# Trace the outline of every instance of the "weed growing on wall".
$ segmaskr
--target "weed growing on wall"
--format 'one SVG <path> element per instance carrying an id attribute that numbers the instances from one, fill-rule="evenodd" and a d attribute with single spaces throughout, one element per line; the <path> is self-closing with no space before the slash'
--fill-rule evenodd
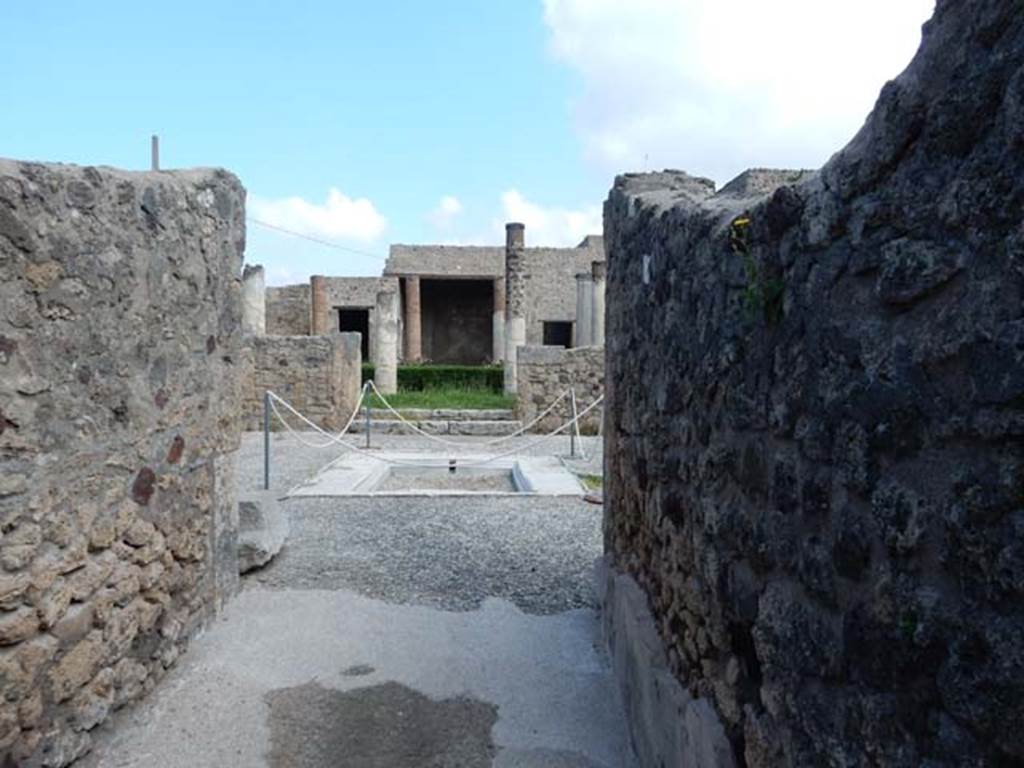
<path id="1" fill-rule="evenodd" d="M 744 290 L 744 305 L 752 320 L 760 313 L 769 325 L 776 325 L 782 317 L 782 304 L 784 284 L 780 278 L 767 278 L 752 251 L 750 240 L 751 219 L 746 216 L 739 216 L 730 225 L 729 242 L 732 252 L 743 259 L 746 282 Z"/>

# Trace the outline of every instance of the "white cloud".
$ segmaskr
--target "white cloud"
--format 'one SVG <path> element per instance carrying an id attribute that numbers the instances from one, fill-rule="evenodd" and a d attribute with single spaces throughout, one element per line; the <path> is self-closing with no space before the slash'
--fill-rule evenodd
<path id="1" fill-rule="evenodd" d="M 503 218 L 500 222 L 495 222 L 495 230 L 504 238 L 504 223 L 514 221 L 524 223 L 526 230 L 527 246 L 576 246 L 586 235 L 603 233 L 601 205 L 590 206 L 575 210 L 552 207 L 548 208 L 527 200 L 518 190 L 510 189 L 501 195 Z"/>
<path id="2" fill-rule="evenodd" d="M 368 198 L 352 199 L 335 188 L 331 188 L 323 205 L 311 203 L 300 197 L 268 199 L 251 194 L 247 203 L 250 215 L 254 218 L 272 225 L 311 236 L 332 239 L 347 239 L 365 242 L 375 241 L 386 229 L 387 221 Z"/>
<path id="3" fill-rule="evenodd" d="M 460 201 L 455 196 L 447 195 L 441 198 L 437 206 L 426 216 L 436 229 L 441 230 L 446 230 L 450 228 L 455 220 L 463 211 L 463 207 Z"/>
<path id="4" fill-rule="evenodd" d="M 856 4 L 838 0 L 622 0 L 543 0 L 552 53 L 581 75 L 582 89 L 572 108 L 588 156 L 604 170 L 618 171 L 676 167 L 724 181 L 750 166 L 817 167 L 851 138 L 869 112 L 882 85 L 908 64 L 920 41 L 920 27 L 934 9 L 934 0 L 862 0 Z"/>

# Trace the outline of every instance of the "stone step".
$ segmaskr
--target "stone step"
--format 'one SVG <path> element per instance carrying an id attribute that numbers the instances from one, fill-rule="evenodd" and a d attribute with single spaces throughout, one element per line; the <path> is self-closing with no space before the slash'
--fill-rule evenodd
<path id="1" fill-rule="evenodd" d="M 486 436 L 504 436 L 517 432 L 522 426 L 521 421 L 499 420 L 477 420 L 471 421 L 451 420 L 410 420 L 409 421 L 428 434 L 437 435 Z M 410 428 L 397 419 L 378 419 L 374 417 L 372 421 L 371 434 L 402 435 L 416 435 Z M 349 432 L 361 434 L 365 432 L 365 419 L 357 419 L 350 428 Z"/>
<path id="2" fill-rule="evenodd" d="M 515 421 L 514 411 L 509 409 L 424 409 L 403 408 L 397 409 L 402 416 L 411 421 Z M 372 408 L 374 420 L 379 416 L 383 419 L 390 419 L 395 417 L 386 409 L 380 408 Z M 365 409 L 361 409 L 358 419 L 365 419 Z"/>

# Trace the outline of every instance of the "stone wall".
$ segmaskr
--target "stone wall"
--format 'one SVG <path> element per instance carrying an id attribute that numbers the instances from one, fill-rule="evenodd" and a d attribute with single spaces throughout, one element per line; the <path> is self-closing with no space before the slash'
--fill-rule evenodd
<path id="1" fill-rule="evenodd" d="M 575 387 L 579 412 L 603 394 L 604 380 L 604 349 L 596 347 L 566 349 L 558 347 L 527 346 L 519 348 L 517 373 L 518 393 L 517 416 L 524 424 L 532 421 L 570 387 Z M 534 432 L 548 432 L 558 428 L 571 417 L 571 406 L 568 397 L 534 428 Z M 597 434 L 603 412 L 599 405 L 580 420 L 580 431 L 584 434 Z"/>
<path id="2" fill-rule="evenodd" d="M 870 765 L 921 766 L 1009 765 L 1024 762 L 1024 326 L 1024 14 L 1015 2 L 939 0 L 920 52 L 906 72 L 886 86 L 862 131 L 816 175 L 752 172 L 716 195 L 711 182 L 673 173 L 619 177 L 605 206 L 609 283 L 606 545 L 616 569 L 630 575 L 645 589 L 675 678 L 702 701 L 711 701 L 746 766 Z"/>
<path id="3" fill-rule="evenodd" d="M 311 326 L 311 309 L 310 286 L 305 284 L 275 287 L 267 287 L 266 292 L 265 310 L 266 314 L 266 334 L 278 336 L 309 335 Z"/>
<path id="4" fill-rule="evenodd" d="M 90 749 L 90 732 L 114 710 L 150 691 L 182 651 L 190 636 L 237 584 L 234 457 L 239 441 L 240 276 L 244 243 L 244 191 L 236 178 L 222 171 L 137 173 L 0 160 L 0 665 L 0 765 L 63 766 Z"/>
<path id="5" fill-rule="evenodd" d="M 392 277 L 325 277 L 328 303 L 332 308 L 345 307 L 371 308 L 375 307 L 377 293 L 388 290 L 399 290 L 398 278 Z"/>
<path id="6" fill-rule="evenodd" d="M 527 345 L 539 345 L 543 343 L 543 321 L 575 322 L 577 301 L 576 274 L 580 272 L 591 273 L 593 261 L 603 261 L 605 257 L 603 246 L 600 240 L 588 238 L 585 245 L 571 249 L 525 248 L 521 259 L 525 282 L 524 289 L 525 300 Z"/>
<path id="7" fill-rule="evenodd" d="M 339 320 L 337 310 L 341 308 L 364 308 L 369 310 L 369 336 L 367 343 L 369 357 L 373 359 L 377 319 L 376 308 L 377 294 L 382 291 L 400 292 L 398 277 L 325 277 L 326 298 L 329 309 L 329 326 L 332 332 L 338 331 Z M 399 319 L 400 336 L 398 346 L 401 350 L 401 313 Z"/>
<path id="8" fill-rule="evenodd" d="M 361 387 L 361 364 L 360 335 L 347 333 L 328 336 L 268 336 L 251 338 L 250 348 L 245 351 L 247 372 L 243 411 L 244 430 L 259 430 L 263 428 L 263 399 L 265 391 L 270 389 L 315 423 L 327 429 L 340 430 L 348 420 L 355 407 Z M 282 411 L 293 427 L 308 429 Z M 274 429 L 281 429 L 276 419 L 271 422 Z"/>

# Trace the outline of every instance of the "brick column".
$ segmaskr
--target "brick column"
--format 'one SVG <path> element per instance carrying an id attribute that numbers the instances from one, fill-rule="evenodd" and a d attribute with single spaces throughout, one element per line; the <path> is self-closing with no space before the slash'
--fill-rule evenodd
<path id="1" fill-rule="evenodd" d="M 326 278 L 315 274 L 311 279 L 311 335 L 325 335 L 330 332 L 329 321 L 329 309 L 327 295 Z"/>
<path id="2" fill-rule="evenodd" d="M 525 293 L 525 284 L 522 260 L 525 243 L 525 226 L 519 223 L 507 223 L 506 228 L 506 252 L 505 256 L 506 272 L 506 308 L 504 386 L 506 394 L 515 394 L 517 390 L 517 349 L 526 344 Z"/>
<path id="3" fill-rule="evenodd" d="M 405 340 L 404 357 L 405 361 L 414 363 L 422 361 L 422 323 L 420 281 L 419 276 L 408 276 L 404 278 L 405 288 Z"/>
<path id="4" fill-rule="evenodd" d="M 505 358 L 505 333 L 506 311 L 506 292 L 505 277 L 500 277 L 493 280 L 493 307 L 492 330 L 492 355 L 494 363 L 501 363 Z"/>

